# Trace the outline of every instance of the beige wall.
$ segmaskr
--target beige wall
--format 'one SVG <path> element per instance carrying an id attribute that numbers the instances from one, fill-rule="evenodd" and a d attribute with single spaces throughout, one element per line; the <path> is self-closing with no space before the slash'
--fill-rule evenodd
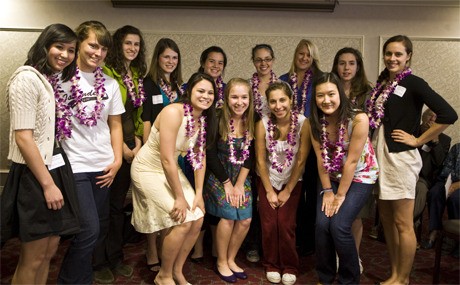
<path id="1" fill-rule="evenodd" d="M 230 59 L 226 79 L 236 75 L 248 77 L 253 69 L 249 61 L 251 46 L 261 40 L 273 40 L 276 44 L 275 52 L 278 58 L 274 71 L 279 75 L 285 72 L 294 48 L 291 41 L 283 39 L 314 38 L 319 44 L 323 70 L 330 70 L 331 57 L 341 41 L 349 39 L 351 45 L 357 44 L 364 54 L 366 71 L 370 80 L 374 82 L 380 70 L 380 37 L 384 38 L 395 34 L 405 34 L 420 40 L 420 50 L 415 49 L 414 60 L 418 59 L 424 66 L 419 67 L 419 73 L 414 65 L 415 73 L 420 74 L 460 112 L 459 98 L 460 88 L 460 64 L 451 64 L 447 70 L 441 64 L 431 75 L 441 77 L 443 73 L 449 74 L 448 81 L 431 78 L 426 66 L 442 57 L 441 62 L 451 63 L 459 60 L 460 18 L 460 7 L 418 7 L 373 5 L 369 6 L 347 5 L 338 5 L 333 13 L 272 11 L 210 10 L 180 10 L 156 9 L 113 8 L 110 1 L 74 1 L 0 0 L 0 66 L 9 66 L 6 71 L 3 67 L 0 76 L 0 89 L 4 90 L 6 81 L 14 68 L 23 62 L 28 48 L 35 39 L 35 35 L 29 29 L 41 29 L 51 23 L 61 22 L 73 27 L 85 20 L 94 19 L 103 22 L 109 30 L 114 30 L 123 25 L 128 24 L 138 27 L 154 41 L 159 36 L 168 36 L 182 40 L 180 47 L 184 56 L 199 54 L 203 47 L 213 44 L 219 44 L 218 40 L 222 40 Z M 0 94 L 1 106 L 0 112 L 1 122 L 0 170 L 8 167 L 6 160 L 8 127 L 4 96 Z M 11 29 L 25 29 L 25 40 L 15 44 L 16 33 L 11 33 Z M 448 133 L 454 137 L 454 142 L 459 142 L 458 122 L 455 127 L 450 127 Z M 190 58 L 193 66 L 187 66 L 186 70 L 196 70 L 198 58 Z M 4 51 L 12 48 L 16 64 L 6 64 L 11 61 L 11 55 Z M 240 37 L 244 40 L 242 46 L 238 40 Z M 154 46 L 148 46 L 150 55 Z M 442 86 L 451 85 L 446 89 Z M 12 42 L 17 46 L 11 47 Z"/>

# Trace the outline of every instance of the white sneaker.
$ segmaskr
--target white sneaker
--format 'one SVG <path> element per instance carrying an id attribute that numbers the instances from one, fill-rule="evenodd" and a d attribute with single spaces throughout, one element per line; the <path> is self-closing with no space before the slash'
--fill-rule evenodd
<path id="1" fill-rule="evenodd" d="M 267 280 L 272 283 L 278 283 L 282 280 L 281 279 L 280 273 L 276 272 L 267 272 L 266 275 Z M 283 277 L 284 279 L 284 274 Z"/>
<path id="2" fill-rule="evenodd" d="M 363 272 L 363 268 L 362 261 L 359 257 L 359 262 L 360 274 L 364 273 Z"/>
<path id="3" fill-rule="evenodd" d="M 295 284 L 296 280 L 296 276 L 293 274 L 285 273 L 284 275 L 283 273 L 282 279 L 282 283 L 285 285 L 291 285 Z"/>

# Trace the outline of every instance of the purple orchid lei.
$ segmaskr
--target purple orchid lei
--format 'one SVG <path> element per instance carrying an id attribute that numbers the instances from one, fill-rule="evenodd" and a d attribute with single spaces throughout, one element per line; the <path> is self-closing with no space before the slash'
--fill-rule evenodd
<path id="1" fill-rule="evenodd" d="M 249 135 L 249 131 L 246 129 L 243 136 L 244 137 L 243 144 L 241 150 L 242 154 L 241 155 L 241 159 L 237 160 L 236 157 L 236 152 L 234 146 L 235 134 L 234 136 L 235 131 L 233 123 L 234 123 L 233 119 L 230 119 L 229 123 L 230 129 L 230 131 L 227 136 L 228 140 L 229 150 L 229 161 L 234 165 L 242 165 L 244 162 L 249 156 L 249 148 L 251 141 Z"/>
<path id="2" fill-rule="evenodd" d="M 86 106 L 83 106 L 83 91 L 79 88 L 80 72 L 77 66 L 76 72 L 71 81 L 72 82 L 71 89 L 72 97 L 75 101 L 76 105 L 76 112 L 75 117 L 78 119 L 79 123 L 88 126 L 93 126 L 97 125 L 97 120 L 101 117 L 101 113 L 105 105 L 102 103 L 103 97 L 106 91 L 104 85 L 105 79 L 103 76 L 102 67 L 97 67 L 94 72 L 95 78 L 94 88 L 97 94 L 96 103 L 93 109 L 88 116 L 86 110 Z"/>
<path id="3" fill-rule="evenodd" d="M 129 74 L 125 74 L 122 79 L 127 89 L 127 92 L 135 108 L 139 108 L 143 103 L 146 99 L 145 96 L 145 92 L 143 86 L 143 79 L 141 78 L 138 79 L 138 91 L 136 94 L 135 87 L 133 80 L 127 75 Z"/>
<path id="4" fill-rule="evenodd" d="M 170 102 L 171 103 L 173 103 L 176 99 L 178 96 L 179 95 L 172 91 L 171 86 L 172 85 L 166 84 L 166 83 L 161 77 L 160 82 L 160 88 L 164 91 Z"/>
<path id="5" fill-rule="evenodd" d="M 63 92 L 61 85 L 59 82 L 59 74 L 55 74 L 46 77 L 53 88 L 55 100 L 56 117 L 55 124 L 55 136 L 56 140 L 60 141 L 66 138 L 70 138 L 71 136 L 72 124 L 71 120 L 72 112 L 71 108 L 66 104 L 65 99 L 60 96 L 60 93 Z"/>
<path id="6" fill-rule="evenodd" d="M 345 154 L 344 141 L 344 136 L 346 129 L 345 122 L 341 122 L 339 129 L 339 135 L 338 139 L 334 144 L 329 141 L 328 133 L 325 127 L 329 124 L 323 115 L 320 120 L 322 128 L 320 137 L 321 141 L 321 154 L 323 161 L 323 165 L 327 172 L 330 173 L 336 172 L 340 170 L 342 166 L 342 161 Z M 335 149 L 332 155 L 332 160 L 329 156 L 329 150 L 335 148 Z"/>
<path id="7" fill-rule="evenodd" d="M 259 91 L 260 80 L 259 76 L 257 72 L 256 71 L 253 75 L 251 80 L 252 84 L 252 88 L 254 99 L 254 107 L 256 111 L 261 117 L 266 114 L 263 114 L 264 107 L 262 101 L 262 96 Z M 270 73 L 271 75 L 270 80 L 270 84 L 276 81 L 278 79 L 277 78 L 275 74 L 271 69 Z"/>
<path id="8" fill-rule="evenodd" d="M 219 76 L 216 81 L 216 85 L 218 94 L 216 104 L 216 109 L 219 109 L 223 107 L 224 101 L 224 87 L 223 80 L 222 76 Z"/>
<path id="9" fill-rule="evenodd" d="M 198 148 L 198 153 L 195 153 L 194 148 L 195 141 L 189 140 L 189 145 L 187 153 L 187 159 L 195 170 L 201 169 L 203 167 L 203 163 L 205 156 L 204 149 L 206 145 L 206 130 L 205 132 L 206 124 L 206 116 L 202 115 L 199 117 L 200 127 L 196 144 Z M 192 115 L 193 107 L 188 103 L 183 104 L 184 111 L 184 115 L 187 119 L 186 126 L 186 137 L 189 139 L 193 137 L 194 131 L 194 120 Z"/>
<path id="10" fill-rule="evenodd" d="M 300 106 L 298 104 L 298 99 L 297 82 L 298 84 L 297 76 L 295 72 L 290 75 L 290 78 L 291 86 L 293 90 L 293 103 L 295 108 L 299 113 L 303 114 L 305 110 L 305 105 L 307 100 L 308 88 L 309 87 L 313 72 L 310 68 L 307 72 L 305 72 L 304 78 L 302 84 L 302 94 L 300 95 L 302 99 Z"/>
<path id="11" fill-rule="evenodd" d="M 268 119 L 268 125 L 267 129 L 268 135 L 268 144 L 269 160 L 271 163 L 271 168 L 277 170 L 280 174 L 285 168 L 290 166 L 293 160 L 294 156 L 294 147 L 296 144 L 296 135 L 298 127 L 298 121 L 299 113 L 293 110 L 291 113 L 291 120 L 287 137 L 287 141 L 288 147 L 283 151 L 285 154 L 285 160 L 282 164 L 278 160 L 278 156 L 276 153 L 276 146 L 278 142 L 273 138 L 276 125 L 272 122 L 271 118 Z"/>
<path id="12" fill-rule="evenodd" d="M 400 73 L 391 81 L 384 85 L 380 82 L 377 82 L 376 86 L 372 89 L 370 98 L 366 102 L 367 113 L 369 118 L 369 124 L 372 129 L 375 129 L 379 127 L 381 123 L 381 120 L 384 116 L 384 105 L 399 83 L 399 82 L 412 73 L 412 71 L 410 68 L 406 68 Z"/>

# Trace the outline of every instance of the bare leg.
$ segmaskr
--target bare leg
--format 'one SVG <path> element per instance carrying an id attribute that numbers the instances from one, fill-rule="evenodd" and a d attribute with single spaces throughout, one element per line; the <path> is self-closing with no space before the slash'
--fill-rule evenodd
<path id="1" fill-rule="evenodd" d="M 59 245 L 60 237 L 61 236 L 52 236 L 48 238 L 48 241 L 47 250 L 45 256 L 45 257 L 37 272 L 35 284 L 46 284 L 47 282 L 50 262 L 53 257 L 57 251 Z"/>
<path id="2" fill-rule="evenodd" d="M 397 265 L 398 255 L 399 239 L 394 221 L 393 212 L 392 201 L 386 200 L 378 200 L 378 204 L 380 217 L 380 221 L 383 227 L 384 231 L 385 238 L 390 260 L 391 266 L 391 276 L 385 281 L 381 284 L 393 284 L 397 277 Z"/>
<path id="3" fill-rule="evenodd" d="M 236 256 L 250 228 L 251 218 L 239 221 L 235 221 L 233 229 L 228 247 L 228 251 L 227 255 L 228 263 L 229 268 L 235 272 L 243 272 L 244 270 L 237 265 L 235 261 Z"/>
<path id="4" fill-rule="evenodd" d="M 53 238 L 53 242 L 50 244 L 54 244 L 54 239 L 57 237 L 47 237 L 34 241 L 21 243 L 21 246 L 19 260 L 11 284 L 36 284 L 38 279 L 40 283 L 45 278 L 45 282 L 41 284 L 46 284 L 47 277 L 49 268 L 45 270 L 44 267 L 46 264 L 45 260 L 49 257 L 47 255 L 52 253 L 53 250 L 48 250 L 48 248 L 52 239 Z M 48 267 L 49 267 L 49 260 L 48 262 Z M 40 269 L 42 272 L 39 273 Z"/>
<path id="5" fill-rule="evenodd" d="M 146 254 L 147 264 L 155 264 L 159 262 L 158 254 L 157 241 L 158 234 L 156 231 L 155 233 L 147 234 L 147 249 Z M 159 270 L 154 270 L 157 271 Z"/>
<path id="6" fill-rule="evenodd" d="M 225 276 L 229 276 L 233 274 L 229 267 L 228 262 L 228 251 L 234 225 L 235 221 L 221 218 L 216 228 L 216 237 L 217 263 L 217 268 L 221 274 Z"/>
<path id="7" fill-rule="evenodd" d="M 191 254 L 191 258 L 198 259 L 196 258 L 201 258 L 204 256 L 203 247 L 203 241 L 205 233 L 205 230 L 201 230 L 200 233 L 194 246 L 194 250 L 192 256 Z"/>

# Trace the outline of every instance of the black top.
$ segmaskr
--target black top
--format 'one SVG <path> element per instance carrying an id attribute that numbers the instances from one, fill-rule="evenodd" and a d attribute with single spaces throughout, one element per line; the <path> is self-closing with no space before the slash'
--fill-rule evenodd
<path id="1" fill-rule="evenodd" d="M 169 104 L 169 99 L 166 103 L 164 99 L 167 96 L 163 96 L 161 89 L 151 78 L 150 76 L 146 76 L 143 83 L 144 84 L 144 88 L 146 99 L 143 105 L 143 112 L 141 117 L 143 121 L 150 121 L 151 124 L 153 124 L 156 118 L 165 106 Z"/>
<path id="2" fill-rule="evenodd" d="M 385 114 L 383 120 L 385 135 L 385 140 L 390 152 L 400 152 L 409 150 L 414 148 L 403 143 L 395 142 L 391 137 L 392 130 L 399 129 L 413 135 L 417 135 L 419 131 L 419 127 L 423 105 L 426 104 L 437 116 L 436 123 L 443 124 L 452 124 L 459 118 L 453 108 L 421 78 L 414 75 L 409 75 L 401 81 L 398 85 L 407 88 L 402 96 L 392 93 L 385 104 Z"/>

